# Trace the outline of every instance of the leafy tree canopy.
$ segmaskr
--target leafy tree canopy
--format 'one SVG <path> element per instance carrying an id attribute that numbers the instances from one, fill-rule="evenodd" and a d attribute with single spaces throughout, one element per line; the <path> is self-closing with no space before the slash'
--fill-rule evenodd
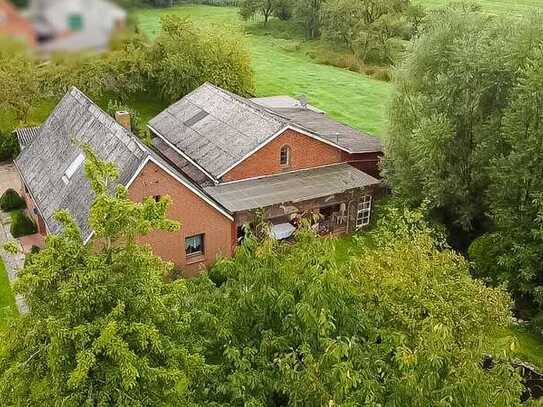
<path id="1" fill-rule="evenodd" d="M 485 16 L 467 9 L 450 9 L 435 14 L 430 18 L 425 32 L 414 45 L 412 52 L 396 72 L 395 92 L 390 109 L 390 135 L 386 149 L 385 176 L 397 195 L 407 204 L 417 205 L 426 199 L 431 210 L 451 228 L 479 232 L 484 229 L 490 204 L 487 195 L 491 181 L 489 170 L 492 160 L 508 152 L 509 144 L 506 139 L 503 119 L 512 101 L 512 93 L 519 81 L 519 74 L 529 62 L 534 48 L 543 42 L 542 17 L 526 18 L 512 25 L 508 19 Z"/>
<path id="2" fill-rule="evenodd" d="M 333 243 L 328 240 L 315 238 L 311 232 L 302 231 L 294 245 L 288 246 L 268 240 L 260 244 L 250 236 L 233 259 L 222 261 L 214 267 L 209 276 L 190 283 L 192 308 L 200 310 L 193 327 L 202 335 L 202 352 L 212 366 L 212 373 L 196 384 L 195 395 L 218 405 L 298 405 L 311 406 L 334 405 L 407 405 L 505 406 L 520 405 L 521 384 L 518 376 L 507 363 L 497 363 L 491 370 L 483 370 L 481 365 L 489 340 L 498 328 L 508 325 L 510 300 L 504 291 L 485 287 L 483 283 L 471 278 L 466 261 L 439 243 L 417 213 L 392 214 L 371 235 L 359 238 L 347 263 L 338 262 Z"/>

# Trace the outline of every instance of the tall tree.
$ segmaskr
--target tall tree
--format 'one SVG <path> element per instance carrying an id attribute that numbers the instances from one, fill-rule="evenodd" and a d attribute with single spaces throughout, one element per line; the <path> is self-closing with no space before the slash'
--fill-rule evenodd
<path id="1" fill-rule="evenodd" d="M 168 202 L 149 199 L 142 203 L 129 201 L 125 187 L 118 187 L 112 196 L 109 192 L 118 173 L 112 165 L 97 160 L 90 150 L 86 148 L 86 172 L 96 195 L 89 221 L 95 233 L 95 245 L 84 245 L 80 232 L 68 213 L 60 211 L 56 218 L 63 224 L 62 233 L 48 237 L 45 249 L 32 257 L 21 271 L 15 289 L 23 295 L 32 312 L 16 319 L 0 338 L 0 404 L 5 405 L 54 405 L 73 406 L 118 405 L 133 406 L 186 405 L 190 375 L 200 367 L 200 358 L 189 353 L 182 342 L 187 333 L 183 303 L 185 292 L 184 282 L 166 284 L 162 281 L 171 267 L 152 254 L 149 249 L 136 244 L 136 238 L 155 229 L 174 231 L 178 226 L 164 218 Z"/>
<path id="2" fill-rule="evenodd" d="M 457 228 L 464 231 L 480 231 L 487 220 L 486 216 L 489 206 L 486 196 L 490 181 L 488 168 L 492 159 L 508 151 L 507 143 L 503 138 L 502 119 L 510 101 L 511 92 L 518 79 L 518 73 L 527 62 L 532 48 L 541 40 L 541 19 L 525 19 L 520 23 L 511 24 L 507 19 L 501 19 L 467 11 L 450 9 L 432 16 L 426 32 L 414 45 L 414 49 L 396 73 L 395 92 L 390 109 L 390 136 L 388 140 L 384 175 L 397 194 L 407 203 L 417 205 L 426 200 L 429 207 L 452 229 Z"/>
<path id="3" fill-rule="evenodd" d="M 309 231 L 300 232 L 294 245 L 288 246 L 268 240 L 258 243 L 250 236 L 233 259 L 219 262 L 209 275 L 219 288 L 206 277 L 190 283 L 192 308 L 200 310 L 193 327 L 206 339 L 202 344 L 207 360 L 213 361 L 214 371 L 195 385 L 194 394 L 207 402 L 222 405 L 316 406 L 349 405 L 399 405 L 422 406 L 446 404 L 460 406 L 519 406 L 522 388 L 519 377 L 506 362 L 498 362 L 489 370 L 484 370 L 481 363 L 494 334 L 509 323 L 509 298 L 503 290 L 488 288 L 470 276 L 467 262 L 460 256 L 446 249 L 415 213 L 399 214 L 394 213 L 375 231 L 358 242 L 352 250 L 350 261 L 339 261 L 332 241 L 317 238 Z"/>
<path id="4" fill-rule="evenodd" d="M 539 46 L 532 49 L 528 64 L 521 72 L 519 82 L 512 93 L 512 101 L 503 119 L 502 139 L 509 148 L 508 152 L 498 157 L 491 163 L 490 170 L 491 184 L 488 194 L 491 215 L 495 223 L 496 230 L 473 243 L 470 254 L 478 274 L 489 279 L 496 284 L 507 283 L 514 296 L 523 303 L 532 303 L 543 311 L 543 177 L 543 163 L 541 159 L 543 155 L 543 37 Z"/>
<path id="5" fill-rule="evenodd" d="M 324 0 L 296 0 L 294 7 L 294 15 L 303 25 L 306 38 L 310 39 L 314 39 L 319 37 L 321 33 L 321 10 Z"/>

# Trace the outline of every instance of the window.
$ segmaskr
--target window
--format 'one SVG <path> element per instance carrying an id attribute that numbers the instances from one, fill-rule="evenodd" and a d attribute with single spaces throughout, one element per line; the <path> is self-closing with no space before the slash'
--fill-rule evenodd
<path id="1" fill-rule="evenodd" d="M 286 167 L 290 166 L 291 153 L 290 148 L 289 146 L 283 146 L 280 151 L 280 165 Z"/>
<path id="2" fill-rule="evenodd" d="M 369 225 L 371 216 L 372 200 L 372 196 L 367 195 L 362 197 L 359 203 L 358 207 L 356 225 L 357 229 L 361 228 L 365 226 Z"/>
<path id="3" fill-rule="evenodd" d="M 71 178 L 83 163 L 85 159 L 84 153 L 80 153 L 76 158 L 70 165 L 66 170 L 62 178 L 62 179 L 65 184 L 68 184 Z"/>
<path id="4" fill-rule="evenodd" d="M 83 28 L 83 19 L 82 15 L 78 14 L 72 14 L 68 16 L 68 26 L 71 31 L 81 31 Z"/>
<path id="5" fill-rule="evenodd" d="M 191 256 L 204 255 L 204 236 L 205 235 L 201 234 L 185 238 L 186 255 Z"/>
<path id="6" fill-rule="evenodd" d="M 160 201 L 161 197 L 160 195 L 154 195 L 153 197 L 154 201 L 158 203 Z"/>

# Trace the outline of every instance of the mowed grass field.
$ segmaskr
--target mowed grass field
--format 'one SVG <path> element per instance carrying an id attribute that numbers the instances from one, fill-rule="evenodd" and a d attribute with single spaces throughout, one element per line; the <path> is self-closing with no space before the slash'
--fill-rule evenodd
<path id="1" fill-rule="evenodd" d="M 391 84 L 375 80 L 363 75 L 331 66 L 319 64 L 312 60 L 302 48 L 298 49 L 295 41 L 278 39 L 269 35 L 246 34 L 247 44 L 250 50 L 255 75 L 257 96 L 284 95 L 297 96 L 306 95 L 310 103 L 329 113 L 334 118 L 352 126 L 379 136 L 384 135 L 386 123 L 386 108 L 391 92 Z M 223 25 L 245 32 L 246 24 L 240 20 L 237 8 L 186 5 L 168 9 L 150 9 L 136 12 L 139 27 L 152 37 L 160 31 L 160 15 L 169 14 L 190 17 L 196 24 Z"/>
<path id="2" fill-rule="evenodd" d="M 482 11 L 491 14 L 520 14 L 539 10 L 540 12 L 543 8 L 543 0 L 477 0 L 474 2 L 481 6 Z M 451 2 L 448 0 L 416 0 L 416 2 L 430 8 L 438 8 L 446 5 Z"/>

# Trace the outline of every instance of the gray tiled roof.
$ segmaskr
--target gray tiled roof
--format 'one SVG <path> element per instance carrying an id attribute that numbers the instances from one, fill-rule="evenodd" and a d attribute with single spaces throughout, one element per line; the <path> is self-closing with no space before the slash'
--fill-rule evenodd
<path id="1" fill-rule="evenodd" d="M 21 150 L 25 148 L 32 143 L 33 140 L 39 136 L 40 127 L 32 127 L 28 128 L 24 128 L 16 129 L 15 131 Z"/>
<path id="2" fill-rule="evenodd" d="M 84 173 L 84 165 L 81 165 L 66 184 L 62 179 L 65 172 L 70 165 L 81 153 L 80 143 L 89 144 L 99 158 L 115 163 L 119 171 L 119 182 L 124 184 L 129 181 L 148 154 L 135 137 L 99 108 L 79 90 L 72 88 L 64 97 L 42 127 L 40 134 L 28 147 L 24 149 L 15 162 L 41 213 L 50 233 L 57 233 L 61 227 L 53 218 L 55 211 L 59 209 L 68 209 L 81 229 L 84 237 L 88 237 L 91 231 L 87 222 L 90 206 L 94 198 L 94 194 Z"/>
<path id="3" fill-rule="evenodd" d="M 379 184 L 378 180 L 363 172 L 347 164 L 336 165 L 304 170 L 250 180 L 221 184 L 215 186 L 204 188 L 207 193 L 231 212 L 261 208 L 290 202 L 294 203 L 340 193 L 353 189 Z"/>
<path id="4" fill-rule="evenodd" d="M 316 109 L 311 107 L 304 108 L 298 105 L 295 99 L 283 96 L 267 98 L 246 99 L 206 83 L 152 119 L 149 124 L 152 130 L 172 144 L 216 179 L 287 126 L 295 127 L 321 138 L 351 153 L 379 152 L 383 150 L 382 141 L 337 122 Z"/>
<path id="5" fill-rule="evenodd" d="M 171 106 L 150 121 L 149 126 L 187 155 L 212 176 L 217 178 L 226 170 L 285 126 L 286 121 L 249 102 L 242 98 L 206 83 Z"/>

